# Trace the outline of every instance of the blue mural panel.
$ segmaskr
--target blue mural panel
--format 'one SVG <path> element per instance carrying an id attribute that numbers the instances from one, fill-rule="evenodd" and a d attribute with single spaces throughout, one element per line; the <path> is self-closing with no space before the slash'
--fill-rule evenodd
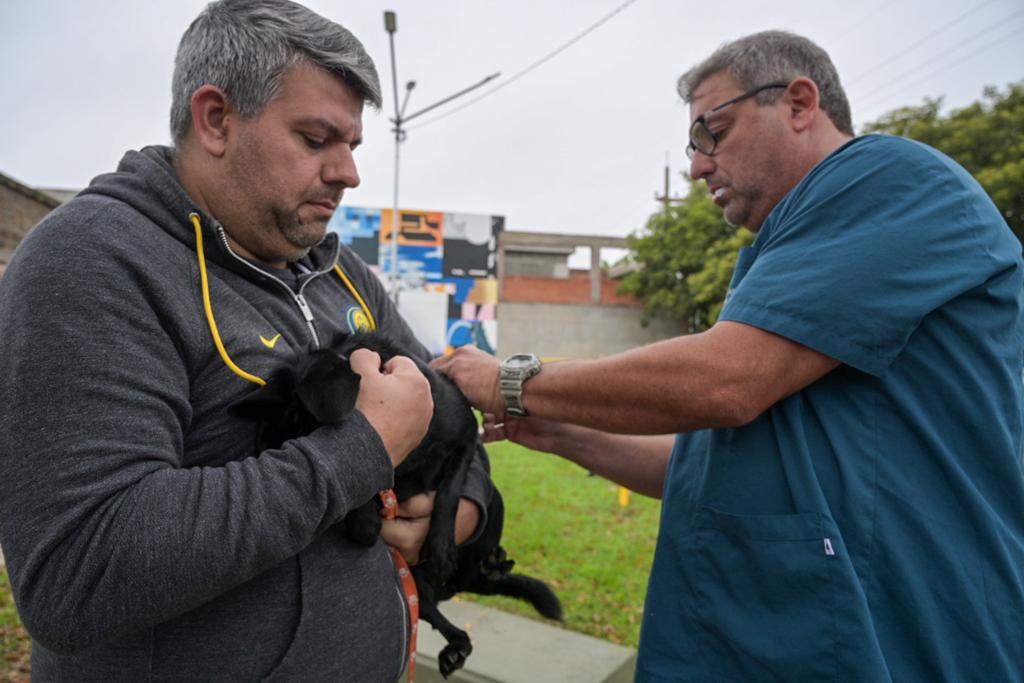
<path id="1" fill-rule="evenodd" d="M 398 249 L 398 268 L 400 277 L 404 286 L 410 288 L 417 288 L 429 283 L 439 282 L 442 277 L 442 271 L 443 251 L 441 247 L 423 247 L 399 244 Z M 379 260 L 382 273 L 390 274 L 392 270 L 391 259 L 391 245 L 381 244 Z"/>
<path id="2" fill-rule="evenodd" d="M 379 265 L 379 237 L 381 218 L 381 210 L 358 207 L 341 206 L 335 212 L 328 223 L 327 229 L 338 233 L 342 242 L 350 246 L 363 261 L 372 266 Z"/>
<path id="3" fill-rule="evenodd" d="M 493 311 L 497 302 L 496 271 L 497 237 L 504 228 L 504 218 L 500 216 L 443 213 L 402 209 L 398 250 L 398 268 L 401 291 L 424 289 L 448 293 L 447 320 L 448 347 L 473 344 L 493 354 L 497 339 L 497 325 Z M 392 271 L 390 233 L 392 209 L 340 206 L 328 223 L 328 229 L 338 233 L 342 241 L 386 281 Z"/>

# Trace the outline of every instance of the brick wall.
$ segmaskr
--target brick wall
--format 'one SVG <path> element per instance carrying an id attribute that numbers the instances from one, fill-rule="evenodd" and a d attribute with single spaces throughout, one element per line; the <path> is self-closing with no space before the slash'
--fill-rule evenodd
<path id="1" fill-rule="evenodd" d="M 31 228 L 60 203 L 58 200 L 19 183 L 5 176 L 0 173 L 0 277 L 2 277 L 12 253 Z"/>
<path id="2" fill-rule="evenodd" d="M 39 197 L 32 197 L 11 187 L 4 183 L 0 183 L 0 252 L 13 252 L 27 232 L 58 204 L 55 200 Z"/>
<path id="3" fill-rule="evenodd" d="M 591 304 L 590 274 L 586 270 L 572 270 L 568 279 L 544 277 L 506 276 L 502 281 L 501 302 L 523 302 L 565 304 Z M 635 306 L 641 305 L 633 297 L 616 294 L 619 281 L 602 276 L 600 305 Z"/>

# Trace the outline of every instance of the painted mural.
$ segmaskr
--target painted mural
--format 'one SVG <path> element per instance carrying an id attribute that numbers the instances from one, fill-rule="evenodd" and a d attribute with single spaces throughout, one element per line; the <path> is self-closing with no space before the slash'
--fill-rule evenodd
<path id="1" fill-rule="evenodd" d="M 462 345 L 473 344 L 493 354 L 497 345 L 497 312 L 498 286 L 496 274 L 498 233 L 504 228 L 504 217 L 400 209 L 398 225 L 397 258 L 399 285 L 399 309 L 422 341 L 434 353 L 439 354 Z M 392 259 L 393 210 L 340 206 L 327 227 L 338 232 L 342 241 L 354 250 L 387 285 L 393 272 Z"/>

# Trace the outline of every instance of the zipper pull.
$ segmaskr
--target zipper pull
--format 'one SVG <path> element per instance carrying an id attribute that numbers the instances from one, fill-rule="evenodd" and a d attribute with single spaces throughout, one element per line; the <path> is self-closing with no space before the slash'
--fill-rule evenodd
<path id="1" fill-rule="evenodd" d="M 829 538 L 825 536 L 824 541 L 824 548 L 826 556 L 834 556 L 835 552 Z"/>
<path id="2" fill-rule="evenodd" d="M 314 319 L 313 314 L 305 298 L 300 294 L 294 296 L 302 312 L 307 323 L 312 324 Z"/>
<path id="3" fill-rule="evenodd" d="M 313 313 L 308 303 L 302 294 L 294 294 L 294 298 L 303 315 L 311 336 L 312 342 L 312 346 L 315 350 L 320 348 L 320 341 L 315 326 Z"/>

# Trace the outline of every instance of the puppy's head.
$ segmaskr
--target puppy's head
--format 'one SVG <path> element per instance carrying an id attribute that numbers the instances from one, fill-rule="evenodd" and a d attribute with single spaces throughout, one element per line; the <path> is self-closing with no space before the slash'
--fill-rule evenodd
<path id="1" fill-rule="evenodd" d="M 354 410 L 359 390 L 360 376 L 352 371 L 348 356 L 329 349 L 313 352 L 305 359 L 298 369 L 294 386 L 294 394 L 302 408 L 306 411 L 320 424 L 338 424 Z"/>

